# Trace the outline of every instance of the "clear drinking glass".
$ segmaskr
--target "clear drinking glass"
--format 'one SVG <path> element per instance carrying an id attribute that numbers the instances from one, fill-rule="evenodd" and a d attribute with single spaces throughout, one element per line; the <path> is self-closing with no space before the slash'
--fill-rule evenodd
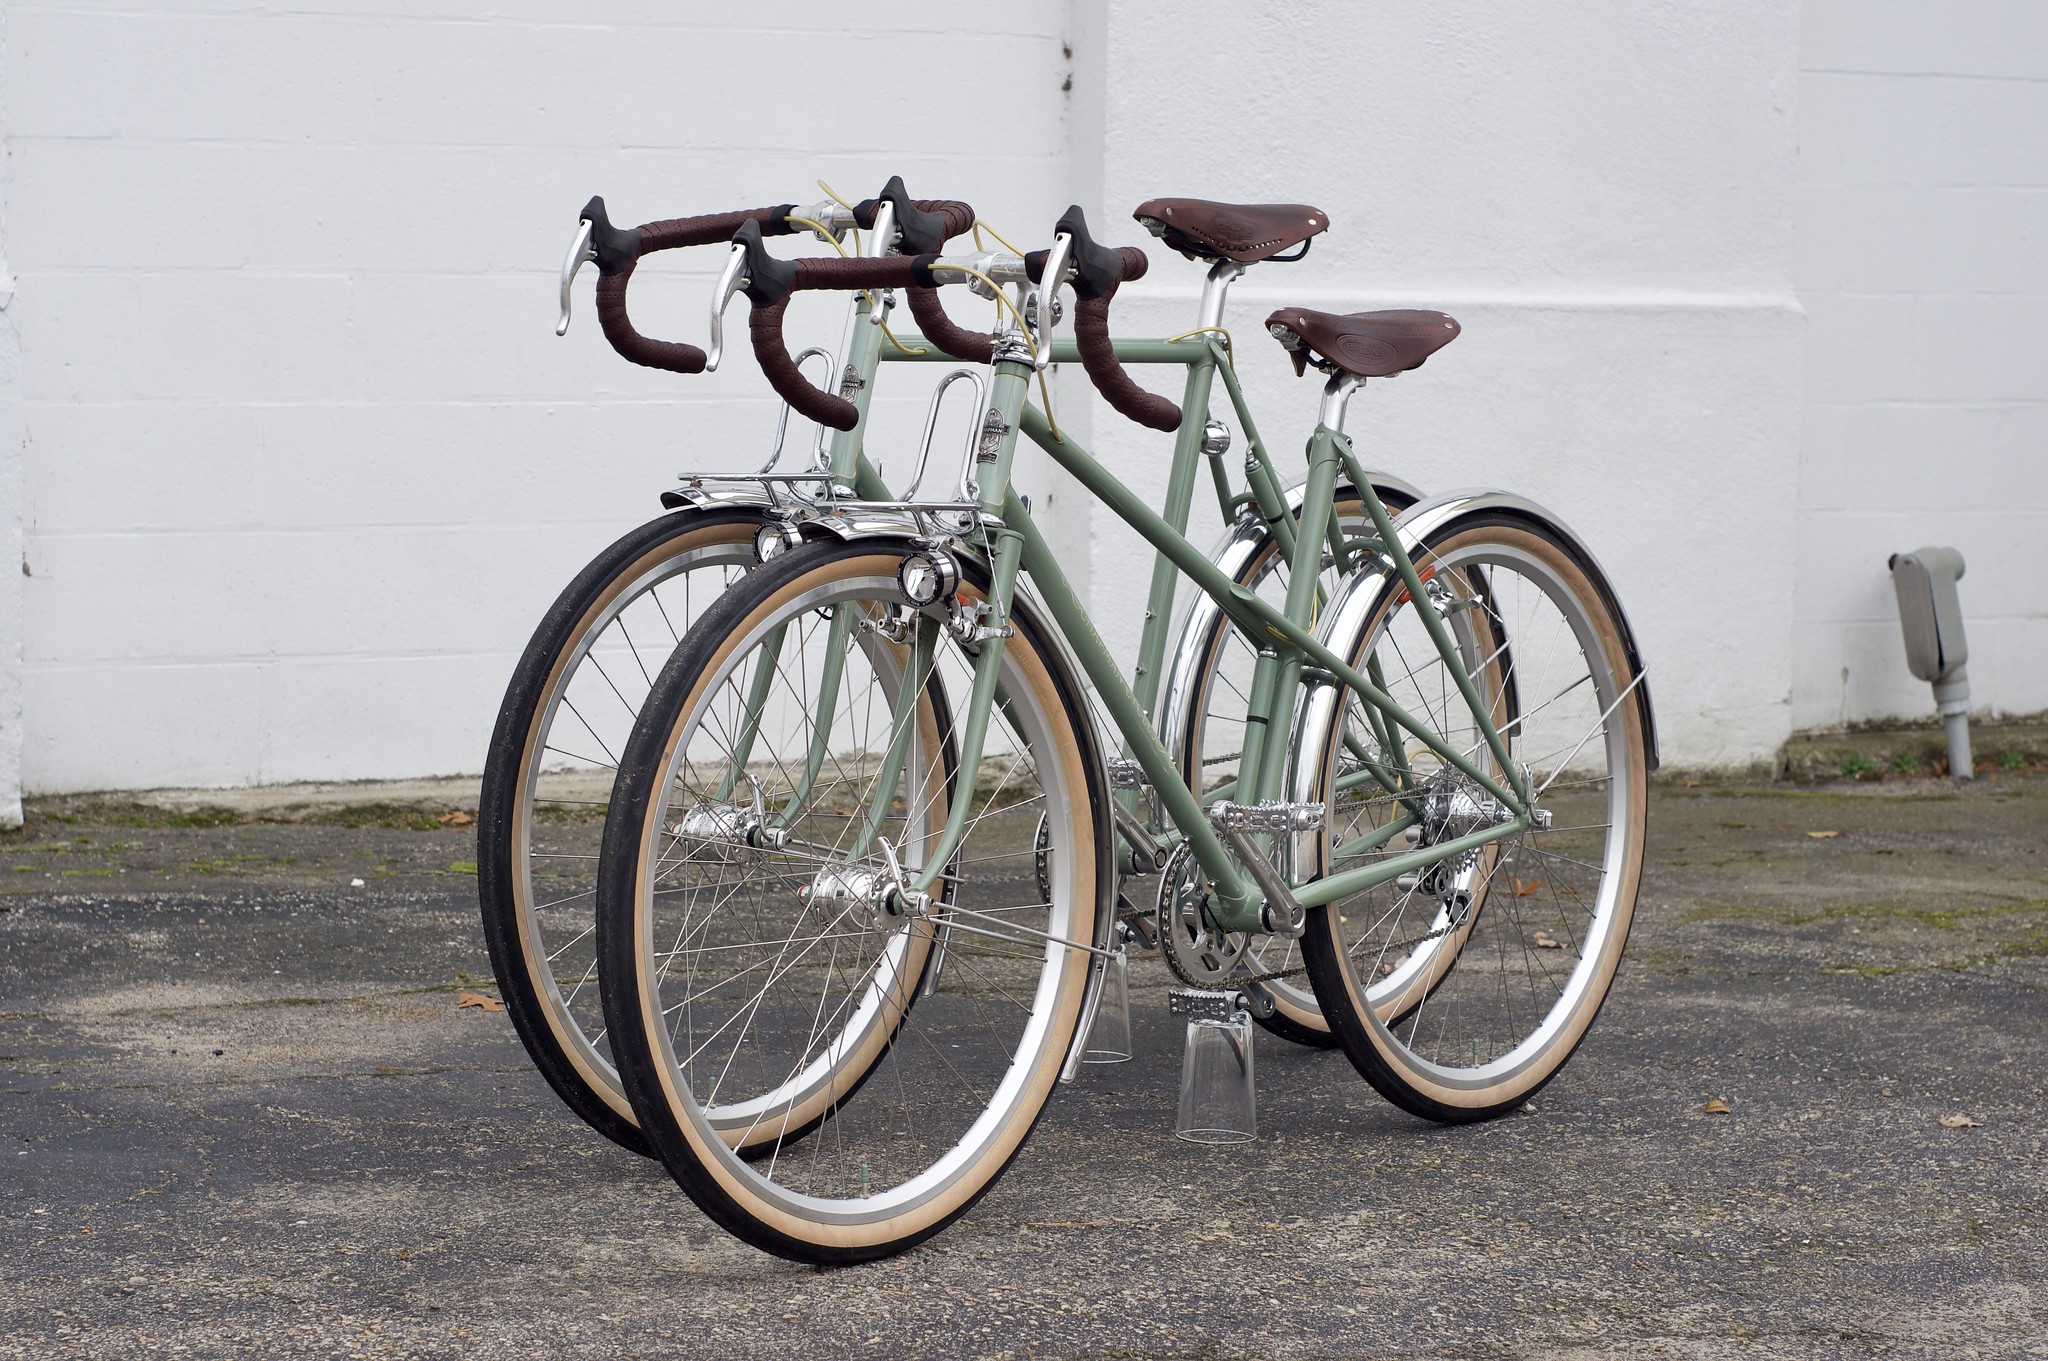
<path id="1" fill-rule="evenodd" d="M 1203 1144 L 1227 1144 L 1251 1141 L 1256 1137 L 1256 1108 L 1251 1017 L 1247 1011 L 1237 1010 L 1227 1018 L 1195 1017 L 1187 1022 L 1180 1100 L 1175 1132 L 1180 1139 Z"/>
<path id="2" fill-rule="evenodd" d="M 1091 1064 L 1112 1064 L 1130 1060 L 1133 1055 L 1132 1033 L 1125 950 L 1120 947 L 1107 962 L 1097 1007 L 1081 1061 Z"/>

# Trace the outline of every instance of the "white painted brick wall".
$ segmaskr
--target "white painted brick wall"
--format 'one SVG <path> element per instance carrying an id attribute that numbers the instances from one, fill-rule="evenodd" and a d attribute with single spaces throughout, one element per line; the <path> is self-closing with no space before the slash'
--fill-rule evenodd
<path id="1" fill-rule="evenodd" d="M 1799 290 L 1810 316 L 1798 540 L 1786 563 L 1796 576 L 1794 720 L 1801 728 L 1933 711 L 1928 688 L 1907 673 L 1885 559 L 1929 542 L 1960 547 L 1969 566 L 1961 585 L 1976 709 L 2028 714 L 2048 708 L 2048 345 L 2048 7 L 2022 0 L 1929 6 L 1897 0 L 1806 0 L 1802 35 Z"/>
<path id="2" fill-rule="evenodd" d="M 471 4 L 392 6 L 11 4 L 0 114 L 13 178 L 4 247 L 17 272 L 29 459 L 21 506 L 31 570 L 19 632 L 5 626 L 11 595 L 0 586 L 0 642 L 26 641 L 27 784 L 38 791 L 475 772 L 511 664 L 549 599 L 593 551 L 648 514 L 680 468 L 758 462 L 773 420 L 764 385 L 748 364 L 689 380 L 624 365 L 600 339 L 585 280 L 571 336 L 554 338 L 554 275 L 580 206 L 596 190 L 624 221 L 815 197 L 814 176 L 863 196 L 899 172 L 919 195 L 968 197 L 994 222 L 1032 231 L 1066 201 L 1064 3 L 1015 3 L 966 19 L 956 5 L 894 0 L 866 6 L 856 33 L 843 6 L 787 2 L 755 15 L 657 5 Z M 698 336 L 715 251 L 653 262 L 635 278 L 635 316 L 648 334 Z M 905 383 L 879 403 L 884 446 L 915 423 L 923 397 Z M 792 333 L 837 341 L 837 305 L 808 299 L 792 312 Z M 1004 115 L 1000 155 L 976 126 L 926 115 L 957 109 Z M 0 664 L 0 755 L 11 732 L 4 702 L 21 669 Z"/>
<path id="3" fill-rule="evenodd" d="M 1257 269 L 1232 298 L 1245 376 L 1272 447 L 1288 460 L 1316 407 L 1258 325 L 1272 306 L 1444 306 L 1467 325 L 1452 351 L 1353 404 L 1353 428 L 1370 459 L 1433 489 L 1488 481 L 1530 491 L 1584 531 L 1617 579 L 1651 662 L 1667 759 L 1690 765 L 1766 758 L 1791 728 L 1928 707 L 1901 664 L 1883 555 L 1934 540 L 1963 547 L 1977 699 L 2009 711 L 2048 708 L 2044 347 L 2048 329 L 2048 8 L 2015 0 L 1942 7 L 1884 0 L 1743 3 L 1511 7 L 1478 0 L 1374 8 L 1317 0 L 869 4 L 785 3 L 747 14 L 642 1 L 593 9 L 540 0 L 434 0 L 402 7 L 185 0 L 0 3 L 0 258 L 21 280 L 0 319 L 0 812 L 19 777 L 39 791 L 473 772 L 511 663 L 553 592 L 685 466 L 741 467 L 760 456 L 773 408 L 751 364 L 687 381 L 619 362 L 596 332 L 586 284 L 568 340 L 552 334 L 554 275 L 578 206 L 597 190 L 623 220 L 809 197 L 814 175 L 861 195 L 899 171 L 919 194 L 966 196 L 1014 237 L 1035 237 L 1072 196 L 1111 239 L 1140 240 L 1129 209 L 1154 193 L 1316 201 L 1335 222 L 1304 264 Z M 1021 469 L 1076 577 L 1115 618 L 1150 565 L 1132 538 L 1033 458 Z M 667 257 L 635 277 L 635 316 L 648 333 L 697 337 L 716 252 Z M 1068 373 L 1059 418 L 1141 488 L 1162 483 L 1167 442 L 1103 416 Z M 1154 246 L 1154 274 L 1119 306 L 1124 329 L 1164 332 L 1190 325 L 1199 269 Z M 923 394 L 899 381 L 878 400 L 876 448 L 903 445 Z M 804 299 L 792 332 L 832 342 L 837 308 Z"/>
<path id="4" fill-rule="evenodd" d="M 1112 6 L 1105 41 L 1104 220 L 1125 225 L 1136 202 L 1169 192 L 1317 203 L 1333 222 L 1303 263 L 1260 266 L 1233 290 L 1230 320 L 1268 444 L 1292 472 L 1317 407 L 1318 379 L 1297 379 L 1262 329 L 1267 312 L 1284 303 L 1341 311 L 1400 306 L 1442 307 L 1465 325 L 1460 340 L 1418 372 L 1373 385 L 1351 405 L 1350 426 L 1363 457 L 1432 491 L 1485 483 L 1530 493 L 1582 532 L 1613 576 L 1646 652 L 1667 761 L 1734 765 L 1771 757 L 1789 730 L 1791 581 L 1763 546 L 1791 541 L 1798 451 L 1801 324 L 1791 293 L 1796 24 L 1785 6 L 1606 5 L 1574 12 L 1464 0 L 1427 6 L 1360 6 L 1317 0 L 1244 7 L 1201 0 Z M 1141 332 L 1191 326 L 1200 272 L 1166 251 L 1120 315 Z M 1109 426 L 1112 463 L 1163 489 L 1167 437 Z M 1127 579 L 1146 570 L 1143 545 L 1114 525 L 1097 537 L 1096 579 Z"/>

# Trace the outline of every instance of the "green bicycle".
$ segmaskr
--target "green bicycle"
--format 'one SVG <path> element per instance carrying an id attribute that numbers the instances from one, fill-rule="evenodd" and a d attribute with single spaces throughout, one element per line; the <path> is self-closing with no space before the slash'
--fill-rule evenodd
<path id="1" fill-rule="evenodd" d="M 1363 381 L 1413 369 L 1458 334 L 1443 314 L 1274 312 L 1267 329 L 1328 379 L 1297 513 L 1259 493 L 1289 567 L 1277 604 L 1226 571 L 1135 495 L 1026 401 L 1030 381 L 1051 361 L 1076 357 L 1119 411 L 1165 420 L 1125 364 L 1185 365 L 1189 411 L 1219 374 L 1251 427 L 1216 336 L 1112 342 L 1107 311 L 1119 284 L 1144 272 L 1143 254 L 1095 244 L 1076 208 L 1062 219 L 1050 250 L 1017 256 L 776 262 L 743 227 L 727 282 L 750 293 L 755 351 L 793 409 L 835 424 L 844 400 L 805 383 L 781 342 L 782 307 L 802 288 L 935 288 L 968 277 L 1025 294 L 1018 320 L 987 336 L 990 375 L 951 495 L 840 500 L 801 521 L 686 632 L 653 684 L 620 756 L 598 863 L 596 940 L 603 1005 L 617 1071 L 643 1134 L 700 1208 L 747 1242 L 801 1261 L 846 1263 L 896 1252 L 941 1230 L 983 1195 L 1016 1154 L 1078 1046 L 1116 941 L 1121 861 L 1162 861 L 1161 944 L 1200 975 L 1257 981 L 1263 942 L 1298 942 L 1319 1012 L 1362 1075 L 1402 1107 L 1442 1121 L 1483 1120 L 1520 1106 L 1567 1061 L 1607 996 L 1635 905 L 1655 731 L 1643 670 L 1614 592 L 1581 540 L 1538 505 L 1501 492 L 1425 499 L 1395 519 L 1342 432 L 1349 400 Z M 1018 437 L 1030 438 L 1159 551 L 1148 636 L 1183 576 L 1254 646 L 1238 748 L 1222 781 L 1185 768 L 1157 735 L 1144 674 L 1126 683 L 1009 478 Z M 1313 234 L 1307 211 L 1282 205 L 1239 217 L 1259 241 Z M 1172 477 L 1186 485 L 1201 449 L 1183 424 Z M 1053 339 L 1063 286 L 1076 296 L 1073 341 Z M 1340 481 L 1356 489 L 1363 520 L 1350 527 L 1337 510 Z M 1220 230 L 1197 206 L 1174 230 Z M 1099 707 L 1124 754 L 1113 758 L 1092 715 Z"/>
<path id="2" fill-rule="evenodd" d="M 886 499 L 889 494 L 862 453 L 866 415 L 882 360 L 987 359 L 989 338 L 950 325 L 932 290 L 904 291 L 926 337 L 895 345 L 885 328 L 893 296 L 885 291 L 854 292 L 837 354 L 808 348 L 794 362 L 833 373 L 860 418 L 850 431 L 821 425 L 807 460 L 786 452 L 790 408 L 783 407 L 769 459 L 752 478 L 691 478 L 661 496 L 667 512 L 610 544 L 563 589 L 528 643 L 500 707 L 483 780 L 477 854 L 485 935 L 507 1009 L 536 1066 L 572 1111 L 620 1145 L 651 1156 L 611 1060 L 598 991 L 593 908 L 601 822 L 625 742 L 658 670 L 694 620 L 757 563 L 755 539 L 772 524 L 771 549 L 797 521 L 827 513 L 836 495 Z M 686 375 L 713 364 L 700 348 L 640 336 L 626 306 L 637 264 L 655 252 L 726 242 L 743 222 L 756 221 L 764 234 L 812 233 L 872 256 L 929 253 L 975 226 L 974 210 L 956 201 L 914 201 L 897 176 L 872 199 L 849 205 L 834 199 L 613 228 L 599 199 L 586 206 L 563 268 L 561 333 L 568 328 L 572 283 L 584 263 L 598 266 L 598 313 L 608 342 L 632 362 Z M 1164 610 L 1146 630 L 1139 694 L 1189 779 L 1227 794 L 1256 650 L 1233 621 L 1204 596 L 1170 637 Z M 1290 522 L 1303 491 L 1285 489 L 1233 387 L 1247 441 L 1248 490 L 1236 491 L 1224 474 L 1228 429 L 1207 419 L 1209 379 L 1192 374 L 1176 425 L 1176 473 L 1165 505 L 1170 522 L 1185 530 L 1203 461 L 1211 470 L 1224 535 L 1210 556 L 1240 584 L 1276 601 L 1285 593 Z M 1260 1023 L 1298 1043 L 1335 1042 L 1309 988 L 1294 941 L 1264 939 L 1259 950 L 1271 956 Z M 1181 233 L 1179 247 L 1210 268 L 1193 335 L 1217 335 L 1230 284 L 1274 247 Z M 1413 487 L 1375 471 L 1373 489 L 1394 510 L 1418 499 Z M 1193 200 L 1156 200 L 1138 211 L 1150 223 L 1206 207 Z M 1339 485 L 1339 515 L 1350 525 L 1365 523 L 1356 491 Z M 1128 921 L 1125 932 L 1148 927 L 1149 913 Z"/>

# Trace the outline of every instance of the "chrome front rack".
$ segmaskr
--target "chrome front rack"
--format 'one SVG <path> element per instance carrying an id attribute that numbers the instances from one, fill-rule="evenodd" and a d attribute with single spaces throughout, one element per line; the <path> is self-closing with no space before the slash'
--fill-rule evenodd
<path id="1" fill-rule="evenodd" d="M 940 379 L 933 392 L 927 409 L 918 458 L 910 484 L 904 489 L 902 500 L 906 503 L 915 501 L 925 475 L 944 397 L 948 389 L 956 382 L 964 380 L 973 384 L 976 398 L 973 418 L 964 449 L 958 487 L 958 500 L 962 502 L 978 502 L 979 491 L 973 475 L 982 433 L 982 411 L 987 406 L 988 382 L 983 373 L 976 369 L 962 367 L 951 370 Z"/>
<path id="2" fill-rule="evenodd" d="M 945 373 L 935 386 L 926 411 L 920 445 L 910 481 L 900 497 L 883 500 L 858 499 L 848 478 L 830 471 L 825 427 L 820 427 L 812 449 L 812 470 L 799 473 L 775 473 L 785 448 L 791 407 L 781 406 L 771 455 L 757 472 L 746 474 L 682 474 L 682 486 L 670 495 L 676 504 L 757 505 L 784 519 L 819 522 L 841 536 L 872 532 L 907 532 L 932 539 L 959 538 L 987 521 L 974 471 L 987 436 L 988 379 L 983 371 L 963 366 Z M 952 387 L 963 380 L 971 386 L 975 400 L 962 449 L 958 476 L 950 499 L 926 498 L 920 494 L 928 472 L 944 399 Z M 825 360 L 829 372 L 835 361 L 829 350 L 812 346 L 795 357 L 799 366 L 816 357 Z"/>
<path id="3" fill-rule="evenodd" d="M 786 402 L 781 404 L 777 422 L 774 443 L 768 461 L 759 469 L 759 474 L 765 475 L 773 472 L 782 454 L 792 407 Z M 823 473 L 829 462 L 826 427 L 819 425 L 814 439 L 812 455 L 812 469 L 814 473 Z M 800 373 L 806 360 L 816 357 L 825 359 L 827 378 L 835 371 L 835 361 L 831 352 L 821 347 L 811 346 L 795 355 L 794 362 Z"/>

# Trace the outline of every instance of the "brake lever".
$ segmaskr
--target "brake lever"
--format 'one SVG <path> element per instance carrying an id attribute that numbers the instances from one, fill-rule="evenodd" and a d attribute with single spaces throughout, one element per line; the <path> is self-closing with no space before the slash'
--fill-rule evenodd
<path id="1" fill-rule="evenodd" d="M 1064 276 L 1073 244 L 1073 238 L 1069 233 L 1061 232 L 1056 235 L 1047 256 L 1037 289 L 1036 328 L 1038 332 L 1034 365 L 1035 371 L 1042 371 L 1051 364 L 1051 338 L 1054 324 L 1056 292 Z"/>
<path id="2" fill-rule="evenodd" d="M 724 339 L 723 316 L 733 297 L 750 284 L 747 268 L 749 252 L 745 244 L 735 243 L 717 283 L 710 311 L 710 343 L 706 352 L 706 372 L 715 372 L 721 362 Z"/>
<path id="3" fill-rule="evenodd" d="M 560 318 L 556 331 L 557 336 L 565 335 L 571 320 L 572 283 L 582 264 L 596 262 L 597 255 L 593 242 L 593 222 L 588 218 L 581 218 L 578 230 L 563 264 L 560 285 Z"/>

